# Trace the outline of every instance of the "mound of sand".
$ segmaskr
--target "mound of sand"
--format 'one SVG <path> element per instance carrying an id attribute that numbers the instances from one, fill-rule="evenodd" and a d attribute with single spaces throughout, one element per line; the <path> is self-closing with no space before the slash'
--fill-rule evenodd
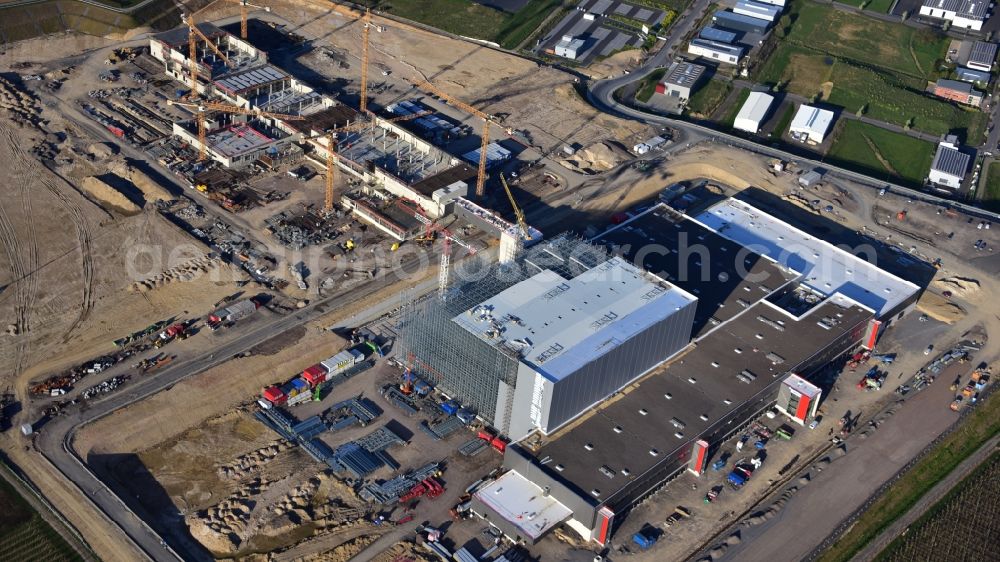
<path id="1" fill-rule="evenodd" d="M 558 162 L 563 166 L 571 170 L 586 174 L 594 174 L 610 170 L 630 157 L 625 151 L 607 142 L 599 142 L 587 147 Z"/>
<path id="2" fill-rule="evenodd" d="M 173 195 L 161 185 L 143 172 L 135 168 L 130 167 L 128 178 L 138 189 L 142 191 L 147 201 L 151 201 L 160 200 L 167 201 L 175 199 Z"/>
<path id="3" fill-rule="evenodd" d="M 108 143 L 100 142 L 90 144 L 87 148 L 87 151 L 100 161 L 111 157 L 118 152 L 115 146 Z"/>
<path id="4" fill-rule="evenodd" d="M 969 299 L 978 296 L 980 289 L 980 283 L 974 279 L 959 277 L 955 276 L 934 280 L 931 286 L 941 291 L 950 291 L 954 297 Z"/>
<path id="5" fill-rule="evenodd" d="M 947 300 L 943 297 L 935 293 L 929 291 L 925 291 L 918 302 L 917 307 L 921 312 L 934 319 L 949 324 L 953 324 L 964 317 L 966 315 L 966 311 L 958 305 Z"/>
<path id="6" fill-rule="evenodd" d="M 123 159 L 116 159 L 107 164 L 108 170 L 116 175 L 129 181 L 143 194 L 143 198 L 149 202 L 160 200 L 168 201 L 176 198 L 159 183 L 137 168 L 131 165 Z"/>
<path id="7" fill-rule="evenodd" d="M 97 200 L 125 214 L 134 214 L 139 212 L 140 208 L 115 188 L 102 180 L 94 176 L 85 177 L 82 183 L 83 189 Z"/>

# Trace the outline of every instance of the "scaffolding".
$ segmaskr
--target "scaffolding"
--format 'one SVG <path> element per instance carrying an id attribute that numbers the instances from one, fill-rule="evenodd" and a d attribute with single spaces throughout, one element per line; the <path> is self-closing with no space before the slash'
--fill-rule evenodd
<path id="1" fill-rule="evenodd" d="M 561 236 L 527 249 L 517 260 L 503 264 L 494 263 L 484 256 L 469 257 L 453 265 L 452 284 L 441 297 L 435 295 L 405 303 L 401 310 L 400 333 L 400 357 L 414 356 L 413 368 L 417 375 L 429 381 L 449 396 L 458 400 L 502 431 L 506 431 L 512 410 L 519 360 L 516 350 L 482 340 L 452 319 L 512 286 L 545 270 L 551 270 L 569 280 L 612 257 L 606 250 L 575 237 Z"/>

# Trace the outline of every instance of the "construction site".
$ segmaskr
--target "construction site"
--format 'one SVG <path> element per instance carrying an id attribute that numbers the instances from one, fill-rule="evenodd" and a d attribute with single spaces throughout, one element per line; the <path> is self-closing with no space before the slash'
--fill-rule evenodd
<path id="1" fill-rule="evenodd" d="M 730 524 L 772 533 L 767 522 L 824 467 L 855 462 L 838 451 L 880 439 L 913 400 L 928 412 L 920 421 L 937 432 L 987 399 L 1000 328 L 982 304 L 994 288 L 996 236 L 969 214 L 668 128 L 622 119 L 589 106 L 570 72 L 365 10 L 281 0 L 262 6 L 227 0 L 187 10 L 179 28 L 102 41 L 86 53 L 55 37 L 46 56 L 35 39 L 12 46 L 0 71 L 0 156 L 7 158 L 8 197 L 0 202 L 0 236 L 7 265 L 0 280 L 1 358 L 10 368 L 0 383 L 0 445 L 102 560 L 439 561 L 739 559 L 752 546 L 731 538 Z M 638 158 L 626 148 L 660 139 Z"/>

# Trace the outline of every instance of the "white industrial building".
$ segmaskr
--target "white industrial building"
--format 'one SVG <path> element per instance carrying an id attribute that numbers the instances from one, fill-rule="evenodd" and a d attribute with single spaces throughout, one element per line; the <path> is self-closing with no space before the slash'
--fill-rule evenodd
<path id="1" fill-rule="evenodd" d="M 739 111 L 733 123 L 734 128 L 740 130 L 755 134 L 759 131 L 762 124 L 765 121 L 770 108 L 775 98 L 767 93 L 759 92 L 751 92 L 748 98 Z"/>
<path id="2" fill-rule="evenodd" d="M 759 2 L 776 6 L 782 7 L 782 8 L 786 6 L 786 0 L 756 0 Z"/>
<path id="3" fill-rule="evenodd" d="M 668 69 L 664 77 L 656 88 L 656 92 L 663 95 L 676 98 L 681 101 L 686 101 L 690 98 L 693 88 L 704 73 L 706 67 L 686 62 L 674 62 Z"/>
<path id="4" fill-rule="evenodd" d="M 762 3 L 751 0 L 738 0 L 733 10 L 734 13 L 764 20 L 773 23 L 781 14 L 783 8 L 776 6 Z"/>
<path id="5" fill-rule="evenodd" d="M 566 35 L 554 46 L 556 56 L 576 60 L 582 54 L 585 44 L 585 39 Z"/>
<path id="6" fill-rule="evenodd" d="M 890 319 L 907 306 L 919 290 L 918 286 L 883 270 L 867 259 L 859 257 L 824 240 L 811 235 L 742 201 L 730 198 L 719 202 L 693 218 L 700 223 L 740 245 L 749 247 L 800 275 L 801 284 L 819 295 L 828 296 L 839 293 L 875 311 L 876 317 Z"/>
<path id="7" fill-rule="evenodd" d="M 817 145 L 823 142 L 833 120 L 834 112 L 803 104 L 799 108 L 793 119 L 789 129 L 789 134 L 795 139 L 805 143 Z"/>
<path id="8" fill-rule="evenodd" d="M 707 59 L 733 65 L 737 65 L 742 57 L 744 52 L 743 47 L 728 44 L 704 39 L 697 38 L 690 41 L 687 52 L 694 55 Z"/>
<path id="9" fill-rule="evenodd" d="M 989 17 L 990 0 L 924 0 L 919 13 L 923 16 L 951 21 L 952 27 L 978 31 L 982 29 L 984 23 Z"/>
<path id="10" fill-rule="evenodd" d="M 970 156 L 960 151 L 957 136 L 949 135 L 940 141 L 929 172 L 929 181 L 934 184 L 952 189 L 959 189 L 969 168 Z"/>
<path id="11" fill-rule="evenodd" d="M 689 293 L 655 278 L 621 259 L 614 257 L 569 279 L 550 269 L 544 270 L 454 317 L 453 321 L 488 345 L 512 351 L 520 357 L 513 397 L 514 410 L 509 420 L 508 436 L 518 439 L 536 430 L 550 434 L 641 374 L 656 362 L 651 355 L 671 355 L 688 344 L 697 299 Z"/>

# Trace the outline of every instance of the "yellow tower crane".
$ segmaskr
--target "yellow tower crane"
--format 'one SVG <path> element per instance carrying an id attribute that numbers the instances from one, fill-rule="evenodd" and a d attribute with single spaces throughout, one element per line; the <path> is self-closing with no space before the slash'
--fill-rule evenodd
<path id="1" fill-rule="evenodd" d="M 500 177 L 501 183 L 508 197 L 514 211 L 517 225 L 524 241 L 531 240 L 531 236 L 523 212 L 517 204 L 514 198 L 513 194 L 506 181 L 502 173 L 501 172 Z"/>
<path id="2" fill-rule="evenodd" d="M 248 8 L 262 9 L 266 12 L 270 12 L 271 8 L 269 7 L 256 5 L 248 3 L 246 0 L 225 0 L 231 3 L 239 4 L 240 8 L 241 24 L 241 39 L 246 40 L 248 39 Z"/>
<path id="3" fill-rule="evenodd" d="M 358 132 L 370 127 L 376 126 L 376 122 L 365 120 L 346 125 L 314 136 L 310 140 L 326 137 L 327 149 L 325 187 L 324 212 L 330 213 L 333 209 L 334 187 L 334 178 L 337 158 L 336 154 L 337 141 L 336 137 L 338 133 Z M 386 119 L 381 119 L 382 123 L 393 123 L 415 119 L 433 113 L 429 110 L 412 114 Z"/>
<path id="4" fill-rule="evenodd" d="M 363 26 L 362 33 L 363 37 L 362 48 L 361 82 L 360 101 L 359 106 L 362 113 L 368 113 L 367 104 L 368 70 L 369 64 L 369 32 L 371 25 L 371 18 L 370 9 L 366 9 L 365 13 L 362 19 Z"/>
<path id="5" fill-rule="evenodd" d="M 207 101 L 195 103 L 168 100 L 168 105 L 175 105 L 196 110 L 196 116 L 198 132 L 199 150 L 198 161 L 204 161 L 207 155 L 207 136 L 205 116 L 206 111 L 218 111 L 235 114 L 241 114 L 273 118 L 292 121 L 300 121 L 306 119 L 302 116 L 269 112 L 256 109 L 249 109 L 223 103 Z"/>
<path id="6" fill-rule="evenodd" d="M 189 57 L 190 91 L 188 95 L 188 99 L 195 99 L 197 96 L 198 63 L 197 54 L 197 39 L 199 38 L 207 44 L 207 46 L 221 58 L 228 67 L 233 65 L 228 56 L 219 49 L 196 25 L 194 14 L 189 14 L 185 18 L 189 30 L 188 37 Z"/>
<path id="7" fill-rule="evenodd" d="M 453 97 L 427 81 L 414 84 L 415 87 L 428 93 L 439 97 L 446 102 L 483 120 L 483 126 L 481 134 L 481 145 L 476 184 L 476 196 L 481 198 L 484 194 L 487 159 L 487 149 L 489 144 L 490 130 L 490 123 L 503 127 L 493 119 L 493 117 Z"/>

